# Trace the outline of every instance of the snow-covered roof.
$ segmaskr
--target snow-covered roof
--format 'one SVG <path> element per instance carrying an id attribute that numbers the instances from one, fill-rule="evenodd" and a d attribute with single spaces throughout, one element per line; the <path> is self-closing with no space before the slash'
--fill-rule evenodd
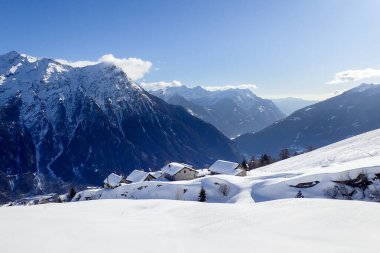
<path id="1" fill-rule="evenodd" d="M 176 174 L 181 170 L 184 168 L 194 169 L 193 168 L 191 165 L 186 164 L 182 163 L 172 162 L 164 166 L 161 170 L 163 172 L 168 174 L 172 176 Z"/>
<path id="2" fill-rule="evenodd" d="M 120 183 L 123 178 L 123 177 L 114 173 L 111 173 L 104 181 L 104 183 L 110 185 L 112 187 L 116 187 Z"/>
<path id="3" fill-rule="evenodd" d="M 161 177 L 163 173 L 162 171 L 156 171 L 152 172 L 148 172 L 155 178 L 156 178 L 156 179 Z"/>
<path id="4" fill-rule="evenodd" d="M 208 168 L 212 172 L 220 174 L 235 175 L 239 174 L 239 173 L 243 171 L 241 169 L 237 169 L 239 165 L 239 163 L 231 162 L 222 160 L 218 160 Z"/>
<path id="5" fill-rule="evenodd" d="M 137 170 L 132 171 L 126 179 L 127 180 L 133 182 L 141 182 L 145 180 L 149 175 L 151 173 L 140 170 L 135 169 Z"/>
<path id="6" fill-rule="evenodd" d="M 197 173 L 197 177 L 202 177 L 208 175 L 210 175 L 211 171 L 210 173 L 209 169 L 197 169 L 196 171 Z"/>

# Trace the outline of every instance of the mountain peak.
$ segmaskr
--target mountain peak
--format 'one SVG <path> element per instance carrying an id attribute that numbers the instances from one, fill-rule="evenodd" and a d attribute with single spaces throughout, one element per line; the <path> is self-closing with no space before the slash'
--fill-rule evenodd
<path id="1" fill-rule="evenodd" d="M 13 62 L 17 60 L 18 59 L 23 60 L 25 59 L 30 62 L 34 62 L 37 61 L 37 58 L 24 54 L 22 54 L 14 50 L 2 55 L 0 55 L 0 61 L 5 61 L 9 63 L 11 61 Z"/>
<path id="2" fill-rule="evenodd" d="M 364 92 L 368 90 L 379 88 L 380 88 L 380 84 L 368 83 L 363 83 L 358 86 L 348 91 L 351 92 Z"/>
<path id="3" fill-rule="evenodd" d="M 4 57 L 5 59 L 5 57 L 10 58 L 17 57 L 21 56 L 21 54 L 14 50 L 11 51 L 0 56 L 0 57 Z"/>

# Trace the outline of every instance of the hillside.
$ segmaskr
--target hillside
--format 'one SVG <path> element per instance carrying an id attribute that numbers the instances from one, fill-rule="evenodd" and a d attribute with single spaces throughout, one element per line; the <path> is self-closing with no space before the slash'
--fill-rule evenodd
<path id="1" fill-rule="evenodd" d="M 380 85 L 370 84 L 363 84 L 340 95 L 304 108 L 297 111 L 286 118 L 275 123 L 259 132 L 252 134 L 246 134 L 239 137 L 234 140 L 242 152 L 248 156 L 266 153 L 277 155 L 281 149 L 287 148 L 294 152 L 306 150 L 310 145 L 317 148 L 375 129 L 380 128 Z"/>
<path id="2" fill-rule="evenodd" d="M 208 202 L 221 203 L 251 203 L 296 197 L 299 192 L 306 198 L 327 198 L 371 201 L 380 202 L 380 129 L 379 129 L 321 148 L 317 150 L 250 171 L 246 177 L 241 177 L 225 175 L 208 176 L 194 180 L 170 182 L 154 181 L 129 184 L 123 185 L 114 189 L 90 189 L 78 193 L 74 201 L 120 198 L 125 199 L 164 199 L 197 201 L 201 187 L 206 190 L 208 197 Z"/>

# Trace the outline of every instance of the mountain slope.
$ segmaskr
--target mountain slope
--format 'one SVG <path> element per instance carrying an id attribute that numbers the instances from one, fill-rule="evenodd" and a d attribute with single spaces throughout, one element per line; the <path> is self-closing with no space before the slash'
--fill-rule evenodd
<path id="1" fill-rule="evenodd" d="M 284 115 L 271 101 L 260 98 L 247 89 L 232 89 L 216 91 L 210 91 L 198 86 L 193 88 L 189 88 L 185 86 L 169 87 L 165 89 L 150 91 L 150 93 L 163 99 L 169 103 L 182 106 L 191 113 L 201 119 L 214 125 L 227 136 L 231 138 L 246 133 L 258 131 L 284 117 Z"/>
<path id="2" fill-rule="evenodd" d="M 112 65 L 103 63 L 82 68 L 73 68 L 49 59 L 38 59 L 15 52 L 0 56 L 0 146 L 8 148 L 0 150 L 0 170 L 1 188 L 4 198 L 15 196 L 24 193 L 49 191 L 51 182 L 54 187 L 58 184 L 62 186 L 72 183 L 97 184 L 111 171 L 126 173 L 136 168 L 160 167 L 168 160 L 184 161 L 199 166 L 203 166 L 221 158 L 239 161 L 241 156 L 232 142 L 211 125 L 204 122 L 186 112 L 182 107 L 170 105 L 148 93 L 126 76 L 124 72 Z"/>
<path id="3" fill-rule="evenodd" d="M 368 131 L 379 128 L 380 124 L 380 85 L 368 84 L 364 84 L 340 95 L 299 110 L 295 112 L 286 118 L 254 134 L 249 134 L 243 135 L 235 139 L 235 142 L 244 153 L 248 155 L 265 153 L 276 154 L 283 148 L 288 148 L 294 151 L 305 150 L 308 146 L 321 147 L 346 138 Z"/>

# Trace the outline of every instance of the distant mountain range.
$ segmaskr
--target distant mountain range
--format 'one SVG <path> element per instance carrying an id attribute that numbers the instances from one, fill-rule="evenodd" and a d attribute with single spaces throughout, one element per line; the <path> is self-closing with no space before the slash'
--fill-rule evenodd
<path id="1" fill-rule="evenodd" d="M 218 159 L 240 161 L 241 157 L 235 145 L 213 126 L 193 116 L 181 107 L 168 104 L 160 99 L 151 95 L 127 77 L 123 71 L 112 65 L 104 63 L 80 68 L 73 68 L 50 59 L 39 59 L 13 52 L 0 56 L 0 201 L 22 196 L 22 194 L 47 192 L 65 187 L 70 184 L 100 184 L 107 174 L 114 171 L 125 174 L 136 168 L 157 168 L 162 166 L 168 161 L 181 161 L 199 166 L 210 164 Z"/>
<path id="2" fill-rule="evenodd" d="M 287 98 L 271 99 L 273 102 L 284 114 L 289 115 L 297 110 L 313 104 L 318 102 L 319 101 L 306 100 L 298 98 L 288 97 Z"/>
<path id="3" fill-rule="evenodd" d="M 380 85 L 372 84 L 363 84 L 342 94 L 324 101 L 308 106 L 293 113 L 286 118 L 254 134 L 246 134 L 239 137 L 234 140 L 242 152 L 246 155 L 269 153 L 275 155 L 283 148 L 288 148 L 292 151 L 301 151 L 306 149 L 310 146 L 317 147 L 321 147 L 349 137 L 357 135 L 375 129 L 380 128 Z"/>
<path id="4" fill-rule="evenodd" d="M 234 89 L 211 91 L 205 89 L 199 86 L 191 88 L 183 86 L 177 87 L 170 87 L 158 90 L 150 91 L 151 94 L 161 98 L 170 104 L 179 105 L 183 107 L 193 115 L 217 127 L 222 133 L 231 138 L 238 136 L 245 133 L 250 133 L 258 131 L 275 122 L 285 117 L 285 116 L 276 106 L 272 101 L 260 98 L 254 94 L 248 89 Z"/>

